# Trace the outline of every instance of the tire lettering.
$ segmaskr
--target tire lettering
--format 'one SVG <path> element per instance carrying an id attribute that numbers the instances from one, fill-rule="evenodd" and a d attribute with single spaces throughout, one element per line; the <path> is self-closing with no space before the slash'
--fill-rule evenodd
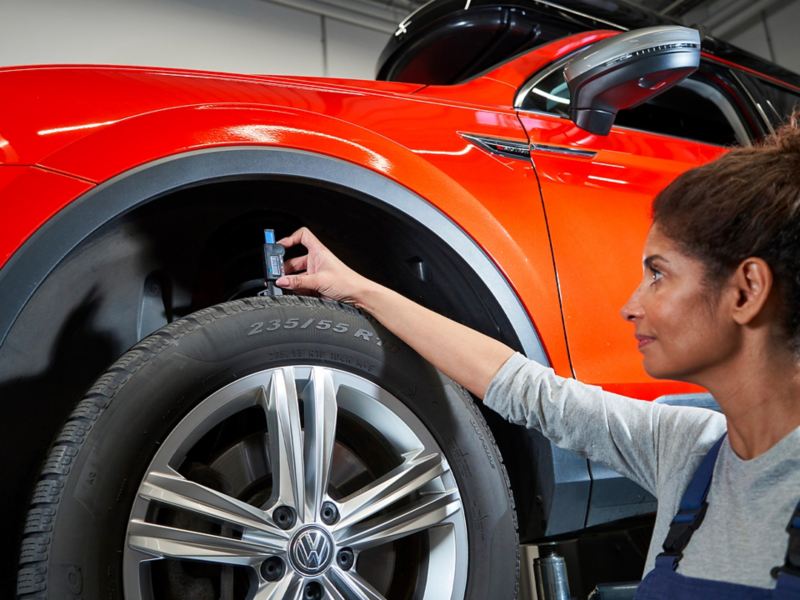
<path id="1" fill-rule="evenodd" d="M 310 318 L 301 324 L 297 317 L 291 317 L 283 321 L 279 319 L 273 319 L 266 322 L 258 321 L 251 324 L 247 336 L 260 334 L 266 331 L 275 331 L 279 329 L 306 329 L 312 326 L 319 330 L 331 330 L 337 333 L 348 333 L 350 330 L 350 324 L 339 322 L 335 323 L 331 320 L 325 319 L 317 320 L 314 326 L 315 318 Z M 355 337 L 368 341 L 374 341 L 379 347 L 382 341 L 370 331 L 363 329 L 358 329 L 354 334 Z"/>

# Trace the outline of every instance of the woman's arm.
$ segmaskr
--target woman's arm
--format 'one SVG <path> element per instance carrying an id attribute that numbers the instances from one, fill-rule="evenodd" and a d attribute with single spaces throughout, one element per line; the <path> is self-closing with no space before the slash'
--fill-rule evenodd
<path id="1" fill-rule="evenodd" d="M 286 261 L 287 276 L 276 282 L 286 289 L 318 293 L 328 298 L 353 304 L 364 309 L 441 371 L 485 401 L 488 406 L 513 423 L 539 430 L 556 444 L 603 463 L 632 479 L 653 493 L 657 490 L 663 455 L 668 456 L 667 477 L 698 445 L 706 447 L 720 436 L 722 417 L 709 411 L 656 405 L 616 395 L 573 379 L 560 377 L 551 370 L 514 353 L 511 348 L 491 338 L 437 314 L 349 269 L 305 228 L 278 242 L 288 248 L 300 244 L 308 249 L 308 255 Z"/>
<path id="2" fill-rule="evenodd" d="M 501 366 L 513 353 L 512 349 L 500 342 L 427 309 L 395 292 L 363 277 L 342 263 L 305 227 L 278 242 L 287 248 L 300 244 L 307 248 L 308 255 L 286 261 L 287 276 L 276 282 L 285 289 L 315 292 L 332 299 L 350 303 L 369 312 L 383 325 L 441 371 L 482 399 L 490 382 Z"/>
<path id="3" fill-rule="evenodd" d="M 382 286 L 372 285 L 365 290 L 358 305 L 371 314 L 386 327 L 441 371 L 480 398 L 484 397 L 490 382 L 501 366 L 513 353 L 512 349 L 498 341 L 436 313 Z"/>

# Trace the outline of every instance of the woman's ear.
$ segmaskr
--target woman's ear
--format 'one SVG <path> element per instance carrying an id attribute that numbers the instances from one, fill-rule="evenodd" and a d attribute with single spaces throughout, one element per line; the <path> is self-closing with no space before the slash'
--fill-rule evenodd
<path id="1" fill-rule="evenodd" d="M 730 282 L 736 296 L 736 300 L 732 309 L 734 320 L 741 325 L 751 323 L 758 315 L 762 314 L 773 287 L 773 274 L 771 268 L 762 258 L 750 257 L 741 262 L 731 277 Z"/>

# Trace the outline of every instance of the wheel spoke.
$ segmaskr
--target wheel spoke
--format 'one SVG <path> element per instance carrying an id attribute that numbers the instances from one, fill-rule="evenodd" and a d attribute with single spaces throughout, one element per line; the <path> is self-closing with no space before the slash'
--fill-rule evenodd
<path id="1" fill-rule="evenodd" d="M 331 600 L 348 600 L 335 586 L 327 574 L 321 580 L 322 585 L 325 592 L 325 598 Z"/>
<path id="2" fill-rule="evenodd" d="M 326 590 L 333 589 L 340 595 L 335 596 L 331 593 L 331 597 L 336 599 L 344 597 L 348 600 L 386 600 L 386 598 L 376 590 L 366 581 L 354 572 L 345 572 L 338 568 L 334 568 L 329 571 L 328 577 L 323 584 Z"/>
<path id="3" fill-rule="evenodd" d="M 287 505 L 295 509 L 300 520 L 304 521 L 304 475 L 302 449 L 302 438 L 298 402 L 294 382 L 294 371 L 291 367 L 278 369 L 272 375 L 268 395 L 262 387 L 261 394 L 261 402 L 266 411 L 269 431 L 269 455 L 273 478 L 273 489 L 270 506 Z"/>
<path id="4" fill-rule="evenodd" d="M 461 504 L 456 490 L 444 491 L 424 495 L 409 506 L 405 506 L 388 515 L 383 515 L 373 520 L 356 524 L 350 527 L 340 529 L 335 535 L 338 547 L 348 546 L 358 550 L 388 543 L 395 540 L 441 524 L 449 517 L 461 509 Z"/>
<path id="5" fill-rule="evenodd" d="M 327 491 L 330 473 L 335 437 L 337 413 L 336 393 L 332 377 L 327 369 L 313 367 L 309 384 L 304 392 L 304 423 L 305 427 L 304 438 L 305 482 L 307 521 L 318 520 L 321 506 Z"/>
<path id="6" fill-rule="evenodd" d="M 341 518 L 334 531 L 347 528 L 358 522 L 363 521 L 399 500 L 420 489 L 431 481 L 445 473 L 447 469 L 440 455 L 436 452 L 422 456 L 420 452 L 407 455 L 403 463 L 368 486 L 342 500 L 339 508 Z"/>
<path id="7" fill-rule="evenodd" d="M 254 529 L 264 534 L 260 538 L 275 537 L 275 544 L 283 546 L 289 535 L 273 525 L 267 513 L 247 503 L 187 479 L 172 470 L 170 473 L 152 472 L 148 474 L 139 490 L 139 497 L 160 502 L 218 521 L 234 525 L 246 529 Z"/>
<path id="8" fill-rule="evenodd" d="M 148 554 L 156 558 L 174 558 L 237 565 L 253 565 L 261 562 L 270 550 L 263 545 L 217 535 L 186 530 L 134 520 L 129 523 L 128 545 L 132 548 Z"/>
<path id="9" fill-rule="evenodd" d="M 251 600 L 293 600 L 302 596 L 302 582 L 299 577 L 292 573 L 287 573 L 283 578 L 275 582 L 267 582 L 263 585 L 259 587 L 255 594 L 252 596 Z"/>

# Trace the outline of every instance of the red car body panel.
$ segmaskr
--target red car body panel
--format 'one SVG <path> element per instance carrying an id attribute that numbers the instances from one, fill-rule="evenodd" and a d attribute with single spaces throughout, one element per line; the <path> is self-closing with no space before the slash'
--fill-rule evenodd
<path id="1" fill-rule="evenodd" d="M 652 197 L 681 171 L 719 156 L 722 148 L 616 127 L 609 136 L 594 136 L 555 116 L 516 112 L 513 101 L 520 86 L 542 66 L 612 32 L 595 32 L 573 36 L 530 52 L 464 84 L 445 86 L 231 75 L 159 69 L 77 66 L 0 69 L 0 83 L 15 93 L 0 97 L 0 114 L 11 116 L 0 133 L 0 183 L 4 232 L 0 240 L 0 268 L 14 251 L 52 216 L 86 190 L 142 165 L 178 154 L 219 147 L 274 146 L 327 155 L 371 169 L 403 185 L 429 201 L 462 228 L 487 252 L 510 282 L 534 322 L 555 371 L 646 399 L 692 387 L 650 380 L 643 371 L 630 326 L 618 317 L 618 310 L 638 281 L 640 256 Z M 461 133 L 597 151 L 593 158 L 571 158 L 532 152 L 533 162 L 493 155 L 462 138 Z"/>
<path id="2" fill-rule="evenodd" d="M 0 237 L 0 267 L 5 264 L 13 253 L 48 219 L 62 208 L 93 187 L 92 183 L 35 167 L 0 165 L 0 222 L 3 231 Z"/>
<path id="3" fill-rule="evenodd" d="M 572 157 L 532 151 L 546 208 L 562 295 L 565 326 L 576 376 L 629 396 L 651 398 L 654 394 L 674 393 L 675 389 L 665 390 L 663 382 L 650 382 L 641 365 L 641 357 L 633 341 L 632 327 L 620 318 L 619 311 L 641 278 L 642 247 L 649 227 L 652 198 L 681 172 L 717 157 L 724 151 L 719 147 L 615 128 L 608 136 L 590 135 L 564 120 L 542 115 L 522 115 L 522 120 L 533 144 L 542 143 L 597 151 L 592 158 Z"/>
<path id="4" fill-rule="evenodd" d="M 473 107 L 388 93 L 369 94 L 353 86 L 330 89 L 301 82 L 289 88 L 283 81 L 266 83 L 266 78 L 254 78 L 255 82 L 171 74 L 140 69 L 123 70 L 113 87 L 110 82 L 115 69 L 84 67 L 48 73 L 46 88 L 52 91 L 59 76 L 64 78 L 63 88 L 82 89 L 97 105 L 112 107 L 96 111 L 91 121 L 83 103 L 73 99 L 59 108 L 39 130 L 23 126 L 24 120 L 16 121 L 16 130 L 6 135 L 8 157 L 101 183 L 134 167 L 175 154 L 217 147 L 275 146 L 325 154 L 372 169 L 399 182 L 430 201 L 462 227 L 491 255 L 522 297 L 528 297 L 537 308 L 536 324 L 541 336 L 555 341 L 546 348 L 554 366 L 568 375 L 570 371 L 548 238 L 531 163 L 492 156 L 465 141 L 457 132 L 475 131 L 494 137 L 525 140 L 525 134 L 511 106 L 476 111 Z M 154 91 L 144 102 L 148 110 L 124 118 L 130 97 L 143 81 Z M 34 214 L 18 215 L 17 228 L 31 234 L 54 213 L 50 208 Z M 244 86 L 248 92 L 247 103 L 221 103 L 220 98 L 243 93 L 236 87 Z M 169 102 L 175 103 L 176 82 L 185 104 L 170 109 Z M 388 87 L 412 90 L 420 87 L 389 83 Z M 39 90 L 29 90 L 29 98 L 43 98 Z M 106 101 L 104 89 L 114 87 L 114 94 Z M 15 71 L 2 76 L 13 76 L 30 71 Z M 545 265 L 546 269 L 532 269 L 530 264 Z M 35 111 L 29 112 L 28 122 L 35 120 Z M 157 90 L 162 90 L 161 101 L 156 103 Z M 17 89 L 24 92 L 23 82 L 17 81 Z M 419 122 L 429 124 L 419 131 Z M 3 248 L 5 256 L 14 249 Z M 507 198 L 524 199 L 512 203 Z"/>

